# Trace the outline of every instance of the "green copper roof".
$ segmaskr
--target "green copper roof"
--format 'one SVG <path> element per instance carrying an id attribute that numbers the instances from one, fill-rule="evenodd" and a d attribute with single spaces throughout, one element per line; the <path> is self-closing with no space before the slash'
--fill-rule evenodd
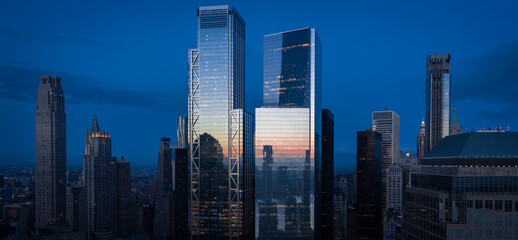
<path id="1" fill-rule="evenodd" d="M 92 124 L 90 132 L 100 132 L 100 130 L 97 120 L 96 115 L 94 115 L 94 119 Z"/>
<path id="2" fill-rule="evenodd" d="M 473 132 L 449 136 L 445 138 L 427 154 L 425 155 L 423 159 L 454 158 L 504 158 L 518 158 L 518 132 Z"/>

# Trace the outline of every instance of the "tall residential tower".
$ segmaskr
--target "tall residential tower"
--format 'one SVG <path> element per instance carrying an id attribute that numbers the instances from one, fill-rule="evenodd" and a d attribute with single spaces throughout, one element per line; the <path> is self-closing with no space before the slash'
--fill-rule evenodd
<path id="1" fill-rule="evenodd" d="M 451 84 L 450 79 L 450 64 L 451 58 L 450 54 L 437 54 L 433 55 L 428 55 L 427 60 L 426 92 L 425 123 L 426 128 L 425 149 L 425 154 L 435 147 L 443 138 L 449 135 L 450 127 L 450 88 Z"/>
<path id="2" fill-rule="evenodd" d="M 235 8 L 223 5 L 200 7 L 197 12 L 198 18 L 198 48 L 188 50 L 189 78 L 189 93 L 188 106 L 190 181 L 189 225 L 192 239 L 252 239 L 254 231 L 254 180 L 253 151 L 253 116 L 244 110 L 245 98 L 245 23 Z"/>
<path id="3" fill-rule="evenodd" d="M 322 164 L 321 153 L 322 147 L 321 74 L 321 43 L 315 29 L 311 28 L 304 28 L 295 30 L 268 35 L 264 37 L 264 77 L 263 107 L 256 109 L 256 141 L 255 150 L 257 174 L 256 182 L 273 183 L 257 185 L 256 196 L 258 218 L 256 235 L 260 239 L 318 239 L 320 235 L 321 224 L 321 178 Z"/>
<path id="4" fill-rule="evenodd" d="M 35 228 L 44 228 L 51 224 L 62 223 L 66 222 L 66 121 L 64 97 L 63 91 L 61 85 L 61 79 L 57 77 L 44 76 L 40 78 L 40 83 L 38 89 L 35 122 L 36 170 L 35 176 L 36 190 L 36 219 Z"/>

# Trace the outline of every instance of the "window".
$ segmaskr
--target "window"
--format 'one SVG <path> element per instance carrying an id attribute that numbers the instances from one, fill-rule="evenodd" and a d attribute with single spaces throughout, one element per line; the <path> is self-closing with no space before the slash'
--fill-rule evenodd
<path id="1" fill-rule="evenodd" d="M 472 210 L 473 206 L 473 201 L 471 200 L 467 200 L 466 202 L 466 206 L 467 210 Z"/>
<path id="2" fill-rule="evenodd" d="M 491 200 L 486 200 L 485 203 L 485 207 L 486 211 L 492 211 L 493 207 L 493 201 Z"/>
<path id="3" fill-rule="evenodd" d="M 505 215 L 505 226 L 512 226 L 512 215 Z"/>
<path id="4" fill-rule="evenodd" d="M 475 207 L 477 210 L 481 210 L 483 207 L 483 201 L 481 200 L 476 200 L 475 203 Z"/>
<path id="5" fill-rule="evenodd" d="M 505 212 L 512 212 L 512 201 L 510 200 L 505 200 Z"/>
<path id="6" fill-rule="evenodd" d="M 485 226 L 492 226 L 492 216 L 490 215 L 485 215 Z"/>
<path id="7" fill-rule="evenodd" d="M 495 203 L 495 211 L 499 212 L 502 211 L 503 205 L 503 201 L 501 200 L 496 200 Z"/>
<path id="8" fill-rule="evenodd" d="M 494 218 L 494 225 L 497 226 L 502 226 L 502 215 L 495 215 Z"/>

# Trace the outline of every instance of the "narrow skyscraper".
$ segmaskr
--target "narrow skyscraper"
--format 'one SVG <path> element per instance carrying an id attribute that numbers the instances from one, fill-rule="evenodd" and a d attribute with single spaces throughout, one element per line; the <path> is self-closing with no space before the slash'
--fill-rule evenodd
<path id="1" fill-rule="evenodd" d="M 426 133 L 425 154 L 431 150 L 436 145 L 445 137 L 449 135 L 450 119 L 450 88 L 451 84 L 450 79 L 450 64 L 451 58 L 450 54 L 437 54 L 433 55 L 428 55 L 427 60 L 426 93 L 425 121 Z"/>
<path id="2" fill-rule="evenodd" d="M 130 162 L 122 156 L 116 163 L 117 169 L 117 236 L 120 238 L 125 238 L 130 235 L 136 233 L 137 225 L 137 209 L 136 200 L 133 195 L 131 191 L 131 169 Z"/>
<path id="3" fill-rule="evenodd" d="M 170 145 L 170 138 L 162 138 L 159 149 L 158 160 L 158 167 L 157 190 L 156 213 L 154 227 L 154 237 L 157 239 L 167 239 L 172 238 L 172 230 L 174 229 L 173 220 L 173 179 L 172 156 L 172 149 Z"/>
<path id="4" fill-rule="evenodd" d="M 189 215 L 191 239 L 254 239 L 254 192 L 253 137 L 253 116 L 244 110 L 245 96 L 245 23 L 235 8 L 222 5 L 200 7 L 197 12 L 198 18 L 198 48 L 188 50 L 189 79 L 188 120 L 189 126 L 190 194 Z"/>
<path id="5" fill-rule="evenodd" d="M 417 134 L 417 154 L 418 164 L 420 161 L 420 159 L 424 158 L 425 152 L 426 147 L 425 149 L 426 142 L 425 140 L 426 136 L 426 132 L 425 121 L 423 120 L 420 126 L 420 128 Z"/>
<path id="6" fill-rule="evenodd" d="M 387 181 L 388 167 L 394 164 L 398 164 L 400 157 L 399 151 L 400 141 L 399 137 L 400 133 L 400 116 L 393 111 L 387 110 L 384 111 L 377 111 L 372 113 L 372 130 L 378 132 L 382 134 L 381 148 L 381 152 L 382 180 L 381 186 L 382 200 L 383 210 L 386 210 L 387 188 Z"/>
<path id="7" fill-rule="evenodd" d="M 100 129 L 95 115 L 90 131 L 86 131 L 86 137 L 83 174 L 87 190 L 88 214 L 87 225 L 88 223 L 87 235 L 88 239 L 114 239 L 116 234 L 117 206 L 117 175 L 116 177 L 117 170 L 116 165 L 117 159 L 111 155 L 111 139 L 109 133 L 101 130 Z"/>
<path id="8" fill-rule="evenodd" d="M 35 179 L 36 219 L 35 228 L 45 228 L 52 224 L 61 223 L 66 223 L 66 121 L 64 96 L 61 84 L 61 79 L 53 76 L 45 76 L 40 78 L 40 83 L 38 89 L 35 119 L 35 152 L 36 156 L 35 165 Z"/>
<path id="9" fill-rule="evenodd" d="M 381 180 L 381 150 L 382 134 L 371 130 L 357 132 L 357 206 L 356 225 L 357 223 L 356 239 L 381 240 L 383 235 L 382 223 L 383 221 L 382 217 Z"/>
<path id="10" fill-rule="evenodd" d="M 181 116 L 177 118 L 177 148 L 182 149 L 188 149 L 188 117 L 186 116 Z"/>
<path id="11" fill-rule="evenodd" d="M 256 141 L 255 150 L 257 174 L 256 183 L 266 183 L 257 186 L 256 198 L 258 219 L 256 223 L 258 239 L 319 239 L 321 234 L 322 200 L 321 190 L 322 178 L 322 133 L 321 88 L 321 42 L 314 28 L 303 28 L 295 30 L 266 35 L 264 41 L 263 107 L 256 109 Z"/>
<path id="12" fill-rule="evenodd" d="M 453 135 L 462 134 L 462 127 L 459 122 L 456 112 L 456 108 L 454 104 L 451 120 L 450 127 L 450 135 Z"/>
<path id="13" fill-rule="evenodd" d="M 322 207 L 322 232 L 321 230 L 322 235 L 321 239 L 332 239 L 333 235 L 334 211 L 333 207 L 334 187 L 334 115 L 329 109 L 323 109 L 322 112 L 322 184 L 322 201 L 321 199 Z"/>

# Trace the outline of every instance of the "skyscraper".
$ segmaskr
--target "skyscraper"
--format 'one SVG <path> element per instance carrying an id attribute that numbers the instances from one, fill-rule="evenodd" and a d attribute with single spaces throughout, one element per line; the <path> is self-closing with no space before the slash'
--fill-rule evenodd
<path id="1" fill-rule="evenodd" d="M 454 104 L 450 125 L 450 135 L 453 135 L 462 134 L 462 126 L 460 125 L 456 112 L 456 108 Z"/>
<path id="2" fill-rule="evenodd" d="M 253 151 L 253 116 L 244 110 L 245 98 L 245 23 L 234 7 L 222 6 L 206 6 L 198 8 L 198 48 L 188 50 L 189 70 L 189 88 L 188 111 L 189 133 L 190 185 L 189 223 L 192 239 L 252 239 L 254 231 L 254 180 Z"/>
<path id="3" fill-rule="evenodd" d="M 136 200 L 131 191 L 131 171 L 130 162 L 122 156 L 116 163 L 117 171 L 117 236 L 120 238 L 124 238 L 136 232 L 137 224 L 137 209 Z"/>
<path id="4" fill-rule="evenodd" d="M 366 130 L 357 132 L 357 206 L 356 219 L 357 229 L 356 233 L 357 239 L 382 240 L 382 219 L 381 178 L 382 169 L 381 166 L 381 150 L 382 134 L 374 131 Z"/>
<path id="5" fill-rule="evenodd" d="M 399 145 L 400 121 L 400 116 L 393 111 L 386 111 L 378 111 L 372 113 L 372 130 L 378 132 L 382 134 L 381 149 L 381 154 L 382 158 L 381 162 L 382 168 L 382 181 L 381 186 L 382 200 L 383 210 L 386 210 L 387 188 L 387 177 L 388 167 L 393 164 L 397 164 L 400 158 L 399 149 L 400 143 Z"/>
<path id="6" fill-rule="evenodd" d="M 450 107 L 450 88 L 451 84 L 450 79 L 450 62 L 451 58 L 450 54 L 436 54 L 434 55 L 428 55 L 427 60 L 426 92 L 425 123 L 426 130 L 425 147 L 425 154 L 431 150 L 436 145 L 445 137 L 449 135 Z"/>
<path id="7" fill-rule="evenodd" d="M 189 165 L 188 156 L 188 149 L 175 148 L 175 153 L 174 162 L 175 166 L 174 169 L 175 173 L 174 182 L 174 235 L 173 233 L 175 239 L 188 239 L 189 235 L 188 230 L 188 208 L 189 188 L 188 169 Z"/>
<path id="8" fill-rule="evenodd" d="M 173 222 L 173 178 L 172 155 L 172 149 L 170 145 L 170 138 L 162 138 L 161 140 L 158 157 L 158 167 L 157 190 L 156 213 L 154 227 L 154 237 L 158 239 L 165 239 L 172 238 L 172 231 L 174 227 Z"/>
<path id="9" fill-rule="evenodd" d="M 321 44 L 315 29 L 307 28 L 293 30 L 264 36 L 264 77 L 263 108 L 256 108 L 256 141 L 255 150 L 257 174 L 257 182 L 266 182 L 265 186 L 257 186 L 256 199 L 258 211 L 257 235 L 259 239 L 295 238 L 300 239 L 314 239 L 320 237 L 321 221 L 321 181 L 322 161 L 321 156 L 322 146 L 321 75 Z"/>
<path id="10" fill-rule="evenodd" d="M 181 116 L 177 118 L 177 148 L 184 149 L 188 149 L 188 117 L 186 116 Z"/>
<path id="11" fill-rule="evenodd" d="M 56 223 L 65 223 L 66 219 L 66 121 L 64 95 L 61 85 L 61 79 L 57 77 L 44 76 L 40 78 L 40 83 L 38 89 L 35 119 L 35 151 L 36 157 L 35 163 L 36 217 L 36 228 L 44 228 Z"/>
<path id="12" fill-rule="evenodd" d="M 426 152 L 425 153 L 426 145 L 426 140 L 425 142 L 426 136 L 426 132 L 425 121 L 423 120 L 420 126 L 420 128 L 417 134 L 417 156 L 418 162 L 423 158 Z"/>
<path id="13" fill-rule="evenodd" d="M 333 207 L 334 187 L 334 115 L 329 109 L 323 109 L 322 112 L 322 184 L 322 201 L 321 199 L 322 207 L 322 229 L 321 233 L 322 233 L 321 239 L 333 239 L 333 225 L 334 211 Z"/>
<path id="14" fill-rule="evenodd" d="M 87 222 L 88 226 L 87 233 L 88 239 L 114 239 L 116 232 L 116 223 L 117 217 L 116 213 L 117 207 L 117 179 L 116 175 L 117 171 L 116 164 L 117 159 L 111 155 L 111 139 L 109 133 L 101 130 L 100 129 L 95 115 L 90 131 L 86 131 L 86 137 L 83 174 L 87 190 L 88 214 Z"/>

